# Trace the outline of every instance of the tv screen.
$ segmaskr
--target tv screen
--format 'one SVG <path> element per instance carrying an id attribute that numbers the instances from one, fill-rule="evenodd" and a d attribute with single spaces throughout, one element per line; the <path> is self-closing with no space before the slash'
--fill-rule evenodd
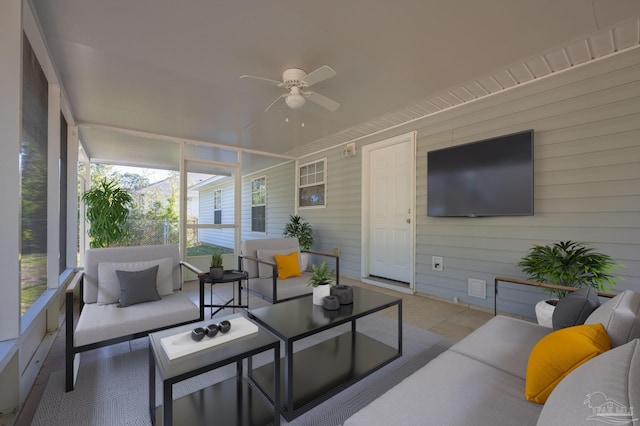
<path id="1" fill-rule="evenodd" d="M 428 152 L 427 159 L 427 175 L 428 181 L 427 206 L 428 216 L 437 217 L 523 216 L 533 215 L 533 129 L 517 133 Z"/>

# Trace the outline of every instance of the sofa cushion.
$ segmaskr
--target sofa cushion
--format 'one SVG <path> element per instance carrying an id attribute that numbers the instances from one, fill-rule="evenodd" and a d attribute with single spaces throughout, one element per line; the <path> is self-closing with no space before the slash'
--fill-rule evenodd
<path id="1" fill-rule="evenodd" d="M 591 325 L 582 325 L 560 329 L 542 338 L 531 351 L 527 368 L 525 395 L 529 401 L 544 404 L 551 392 L 563 378 L 580 365 L 610 349 L 611 343 L 607 334 L 601 323 Z"/>
<path id="2" fill-rule="evenodd" d="M 160 299 L 156 286 L 158 268 L 158 264 L 148 269 L 140 271 L 127 271 L 115 270 L 120 283 L 120 297 L 118 306 L 123 308 L 132 305 L 145 302 L 156 301 Z"/>
<path id="3" fill-rule="evenodd" d="M 594 358 L 577 368 L 558 384 L 547 400 L 538 420 L 539 426 L 581 426 L 587 424 L 611 424 L 640 425 L 640 420 L 636 410 L 640 407 L 640 374 L 640 340 L 635 339 Z M 631 408 L 634 408 L 635 415 L 631 417 Z"/>
<path id="4" fill-rule="evenodd" d="M 159 266 L 157 277 L 157 288 L 159 296 L 165 296 L 173 293 L 173 259 L 168 257 L 166 258 L 134 262 L 100 262 L 98 265 L 98 286 L 97 303 L 102 304 L 118 303 L 120 296 L 120 283 L 115 270 L 128 271 L 139 271 L 147 269 L 154 266 Z"/>
<path id="5" fill-rule="evenodd" d="M 595 310 L 586 320 L 584 324 L 589 324 L 602 323 L 611 340 L 612 347 L 616 347 L 640 337 L 640 293 L 628 290 L 626 290 L 605 303 Z"/>
<path id="6" fill-rule="evenodd" d="M 344 426 L 366 426 L 375 425 L 396 426 L 419 425 L 457 426 L 464 425 L 518 426 L 535 425 L 542 406 L 526 401 L 522 394 L 525 380 L 452 351 L 448 350 L 418 370 L 345 421 Z"/>
<path id="7" fill-rule="evenodd" d="M 285 255 L 279 254 L 275 254 L 274 256 L 278 270 L 278 279 L 283 280 L 288 278 L 301 276 L 300 268 L 299 263 L 299 253 L 295 251 Z"/>
<path id="8" fill-rule="evenodd" d="M 472 333 L 451 347 L 451 350 L 521 378 L 525 380 L 529 355 L 532 349 L 540 339 L 552 332 L 550 328 L 515 318 L 498 315 L 492 318 Z"/>
<path id="9" fill-rule="evenodd" d="M 588 317 L 600 304 L 597 293 L 592 287 L 585 287 L 571 293 L 559 300 L 553 312 L 552 321 L 553 329 L 556 330 L 577 325 L 582 325 Z"/>
<path id="10" fill-rule="evenodd" d="M 124 309 L 120 308 L 115 304 L 101 305 L 96 303 L 85 304 L 74 332 L 74 343 L 76 347 L 142 332 L 175 325 L 199 319 L 200 313 L 199 307 L 184 292 L 178 291 L 173 294 L 163 297 L 158 301 L 142 303 L 130 306 Z"/>

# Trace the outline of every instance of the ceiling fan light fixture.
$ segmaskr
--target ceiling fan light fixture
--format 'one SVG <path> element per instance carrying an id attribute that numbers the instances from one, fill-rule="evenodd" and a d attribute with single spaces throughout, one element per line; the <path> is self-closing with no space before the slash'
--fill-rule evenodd
<path id="1" fill-rule="evenodd" d="M 284 100 L 288 107 L 292 109 L 299 109 L 303 106 L 305 101 L 304 96 L 298 93 L 291 93 L 291 94 L 287 96 Z"/>

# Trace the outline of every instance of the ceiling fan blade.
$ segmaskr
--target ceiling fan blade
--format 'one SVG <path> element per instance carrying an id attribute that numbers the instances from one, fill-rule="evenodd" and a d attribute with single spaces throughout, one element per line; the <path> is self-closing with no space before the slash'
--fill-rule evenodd
<path id="1" fill-rule="evenodd" d="M 339 108 L 340 104 L 336 102 L 331 99 L 319 94 L 315 92 L 305 92 L 304 94 L 306 98 L 329 110 L 333 112 Z"/>
<path id="2" fill-rule="evenodd" d="M 243 75 L 238 78 L 243 79 L 251 79 L 260 80 L 279 87 L 283 87 L 283 83 L 282 82 L 270 79 L 259 77 L 248 75 Z"/>
<path id="3" fill-rule="evenodd" d="M 301 81 L 307 86 L 304 87 L 309 87 L 320 82 L 324 80 L 332 77 L 336 75 L 336 72 L 330 67 L 325 65 L 306 75 Z"/>
<path id="4" fill-rule="evenodd" d="M 266 112 L 281 99 L 287 96 L 289 94 L 282 94 L 273 101 L 265 110 L 265 112 Z"/>

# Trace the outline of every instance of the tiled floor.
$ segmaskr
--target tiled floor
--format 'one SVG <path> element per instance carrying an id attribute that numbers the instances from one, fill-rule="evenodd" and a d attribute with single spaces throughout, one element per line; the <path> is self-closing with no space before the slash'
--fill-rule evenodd
<path id="1" fill-rule="evenodd" d="M 402 297 L 403 301 L 403 319 L 404 323 L 425 329 L 455 340 L 459 340 L 486 322 L 492 317 L 492 313 L 467 306 L 463 304 L 456 304 L 420 295 L 410 295 L 388 289 L 376 287 L 353 280 L 341 277 L 341 284 L 354 285 L 372 288 L 378 291 Z M 50 373 L 64 368 L 64 330 L 58 334 L 51 350 L 44 362 L 36 382 L 15 421 L 15 425 L 30 425 L 45 387 Z M 230 299 L 231 284 L 215 285 L 214 293 L 215 303 Z M 194 301 L 198 302 L 198 283 L 194 281 L 185 284 L 184 289 L 189 292 L 190 296 Z M 249 300 L 250 307 L 255 308 L 268 303 L 256 297 L 252 296 Z M 0 418 L 0 426 L 11 425 L 14 419 L 8 419 Z M 395 319 L 396 309 L 391 309 L 387 314 Z M 231 312 L 226 308 L 217 315 L 224 315 Z M 209 294 L 208 285 L 205 292 L 205 297 L 208 302 Z M 209 310 L 205 310 L 206 317 Z"/>

